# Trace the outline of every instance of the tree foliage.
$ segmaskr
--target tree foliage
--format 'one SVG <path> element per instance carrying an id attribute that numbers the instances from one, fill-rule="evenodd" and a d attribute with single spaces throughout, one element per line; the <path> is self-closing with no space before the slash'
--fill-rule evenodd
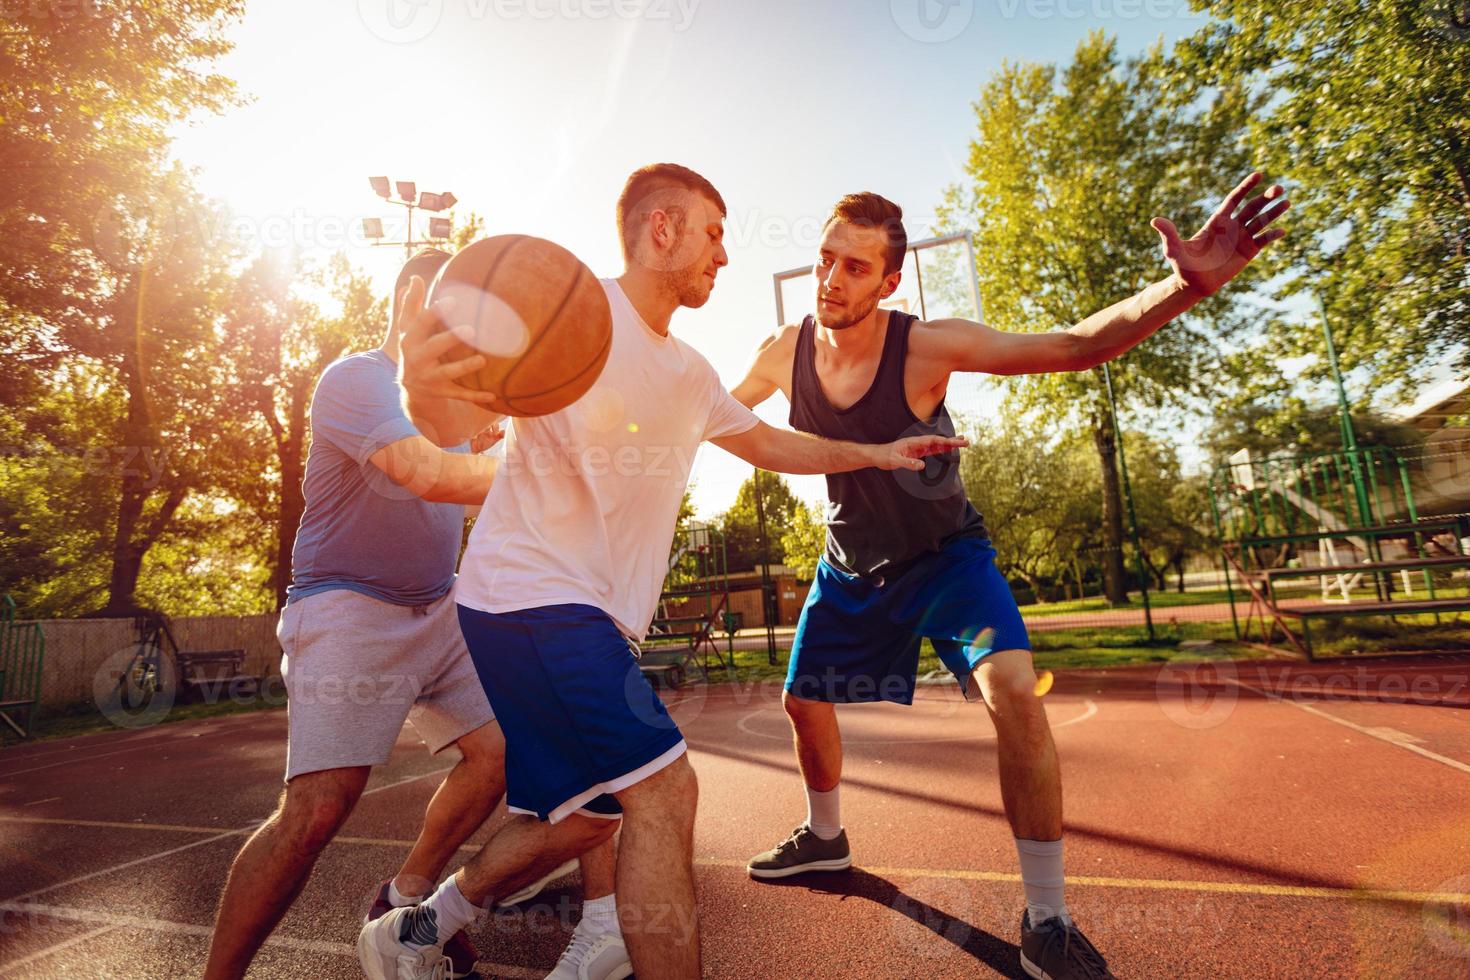
<path id="1" fill-rule="evenodd" d="M 1246 115 L 1260 102 L 1239 86 L 1222 86 L 1208 98 L 1190 97 L 1158 46 L 1132 61 L 1119 58 L 1114 40 L 1093 32 L 1079 46 L 1067 67 L 1007 62 L 985 85 L 975 106 L 977 133 L 971 143 L 965 181 L 948 191 L 940 218 L 951 226 L 975 228 L 977 267 L 986 321 L 1006 331 L 1060 331 L 1167 275 L 1149 218 L 1164 214 L 1185 230 L 1197 226 L 1226 191 L 1248 170 L 1248 156 L 1238 138 Z M 1218 340 L 1239 323 L 1238 285 L 1170 325 L 1111 366 L 1120 402 L 1136 411 L 1185 404 L 1210 392 L 1221 364 Z M 1008 386 L 1008 408 L 1013 414 L 1037 414 L 1084 427 L 1092 436 L 1099 469 L 1108 594 L 1115 603 L 1127 602 L 1122 563 L 1123 523 L 1113 424 L 1100 369 L 1089 372 L 1022 376 Z"/>
<path id="2" fill-rule="evenodd" d="M 788 483 L 778 474 L 758 470 L 739 487 L 735 501 L 717 520 L 725 536 L 728 566 L 731 571 L 746 571 L 764 563 L 781 564 L 786 558 L 783 536 L 785 530 L 792 525 L 802 504 L 792 491 Z M 755 493 L 757 478 L 763 497 L 767 549 L 761 549 Z"/>
<path id="3" fill-rule="evenodd" d="M 1328 310 L 1344 370 L 1362 367 L 1371 378 L 1371 391 L 1422 384 L 1426 366 L 1454 353 L 1461 367 L 1470 367 L 1470 91 L 1470 20 L 1458 0 L 1365 3 L 1360 0 L 1292 0 L 1269 4 L 1254 0 L 1197 0 L 1196 6 L 1217 18 L 1176 47 L 1174 73 L 1192 92 L 1202 93 L 1223 82 L 1270 95 L 1250 119 L 1250 140 L 1264 166 L 1288 179 L 1294 204 L 1292 233 L 1281 243 L 1288 266 L 1277 293 L 1283 298 L 1319 293 Z M 1305 325 L 1300 315 L 1275 318 L 1262 349 L 1273 359 L 1324 352 L 1314 305 Z M 1325 380 L 1328 366 L 1320 356 L 1306 361 L 1305 377 Z M 1298 379 L 1263 373 L 1259 377 L 1290 388 Z M 1256 399 L 1260 391 L 1248 388 L 1241 395 Z"/>

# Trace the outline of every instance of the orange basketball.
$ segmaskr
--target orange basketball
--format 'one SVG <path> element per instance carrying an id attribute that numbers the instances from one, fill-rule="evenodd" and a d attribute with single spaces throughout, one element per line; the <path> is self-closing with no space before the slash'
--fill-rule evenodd
<path id="1" fill-rule="evenodd" d="M 457 379 L 466 386 L 496 393 L 515 417 L 543 416 L 567 407 L 587 392 L 601 373 L 611 349 L 612 332 L 611 313 L 604 290 L 592 272 L 569 251 L 549 241 L 524 235 L 503 235 L 477 241 L 456 253 L 440 271 L 432 289 L 432 300 L 448 299 L 452 302 L 446 318 L 450 327 L 470 327 L 474 338 L 468 347 L 461 345 L 444 356 L 446 361 L 464 358 L 475 351 L 486 356 L 488 362 L 475 373 Z"/>

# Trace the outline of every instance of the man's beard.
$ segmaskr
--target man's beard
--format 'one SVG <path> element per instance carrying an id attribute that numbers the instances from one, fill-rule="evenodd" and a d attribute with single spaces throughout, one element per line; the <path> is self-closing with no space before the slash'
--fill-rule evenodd
<path id="1" fill-rule="evenodd" d="M 844 330 L 862 322 L 878 305 L 881 285 L 867 296 L 860 299 L 854 304 L 845 305 L 838 310 L 824 314 L 819 302 L 817 309 L 816 318 L 819 325 L 829 330 Z"/>
<path id="2" fill-rule="evenodd" d="M 680 305 L 687 308 L 698 308 L 703 306 L 709 299 L 713 283 L 706 284 L 703 271 L 692 266 L 686 269 L 670 273 L 668 282 Z"/>

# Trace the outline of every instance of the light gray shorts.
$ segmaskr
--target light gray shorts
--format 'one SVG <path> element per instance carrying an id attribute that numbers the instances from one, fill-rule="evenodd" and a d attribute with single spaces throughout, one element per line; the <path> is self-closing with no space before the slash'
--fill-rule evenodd
<path id="1" fill-rule="evenodd" d="M 464 735 L 492 721 L 494 717 L 464 643 L 452 592 L 427 606 L 397 606 L 350 590 L 338 589 L 310 595 L 286 605 L 276 631 L 284 653 L 281 669 L 288 697 L 287 781 L 300 774 L 336 768 L 379 765 L 386 762 L 407 718 L 431 751 L 436 754 Z"/>

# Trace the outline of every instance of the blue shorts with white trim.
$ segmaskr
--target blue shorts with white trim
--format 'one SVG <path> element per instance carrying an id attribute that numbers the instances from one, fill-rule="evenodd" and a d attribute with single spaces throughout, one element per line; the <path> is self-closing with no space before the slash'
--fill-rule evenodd
<path id="1" fill-rule="evenodd" d="M 681 733 L 639 668 L 630 646 L 606 612 L 585 604 L 562 604 L 496 614 L 459 606 L 458 612 L 467 647 L 506 741 L 506 796 L 509 809 L 555 823 L 571 813 L 614 818 L 622 812 L 613 795 L 673 763 L 687 749 Z"/>

